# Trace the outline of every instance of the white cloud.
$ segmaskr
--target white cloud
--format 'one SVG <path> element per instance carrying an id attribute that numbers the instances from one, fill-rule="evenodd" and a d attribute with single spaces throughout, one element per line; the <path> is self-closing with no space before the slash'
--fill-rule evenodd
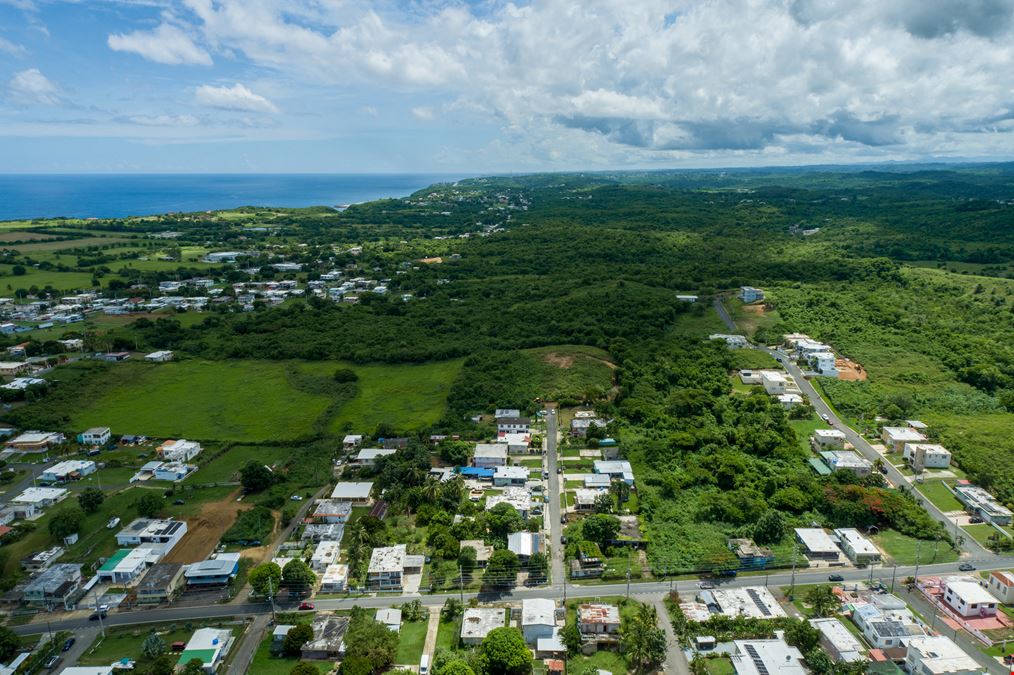
<path id="1" fill-rule="evenodd" d="M 179 28 L 164 22 L 152 31 L 137 31 L 121 34 L 110 34 L 106 40 L 111 50 L 135 53 L 154 62 L 171 65 L 212 65 L 212 60 L 208 52 L 195 44 L 188 34 Z"/>
<path id="2" fill-rule="evenodd" d="M 236 83 L 232 87 L 204 85 L 197 88 L 195 95 L 196 102 L 202 106 L 224 110 L 252 112 L 277 113 L 278 109 L 273 103 L 266 98 L 253 92 L 241 83 Z"/>
<path id="3" fill-rule="evenodd" d="M 134 115 L 123 118 L 123 121 L 133 124 L 142 126 L 165 127 L 193 127 L 199 125 L 199 120 L 195 116 L 189 115 Z"/>
<path id="4" fill-rule="evenodd" d="M 413 107 L 411 111 L 413 116 L 417 119 L 425 121 L 430 121 L 434 119 L 434 112 L 431 107 L 421 106 Z"/>
<path id="5" fill-rule="evenodd" d="M 36 68 L 31 68 L 16 73 L 8 83 L 8 91 L 12 99 L 19 103 L 28 104 L 57 105 L 62 103 L 58 88 Z"/>
<path id="6" fill-rule="evenodd" d="M 24 46 L 13 42 L 4 38 L 0 37 L 0 51 L 14 56 L 21 57 L 27 55 L 27 51 Z"/>

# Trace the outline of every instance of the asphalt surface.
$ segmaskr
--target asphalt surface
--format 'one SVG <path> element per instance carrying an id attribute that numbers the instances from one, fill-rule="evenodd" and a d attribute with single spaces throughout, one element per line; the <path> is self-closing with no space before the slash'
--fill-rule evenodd
<path id="1" fill-rule="evenodd" d="M 558 415 L 556 408 L 548 408 L 546 416 L 546 459 L 545 466 L 549 474 L 548 485 L 549 502 L 547 512 L 550 520 L 549 527 L 551 540 L 550 549 L 552 553 L 550 562 L 552 587 L 562 587 L 565 583 L 564 547 L 560 542 L 562 532 L 560 499 L 561 491 L 561 476 L 557 473 Z"/>

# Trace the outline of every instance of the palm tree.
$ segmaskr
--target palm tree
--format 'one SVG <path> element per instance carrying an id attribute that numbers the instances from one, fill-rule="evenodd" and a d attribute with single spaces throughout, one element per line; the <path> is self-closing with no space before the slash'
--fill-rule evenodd
<path id="1" fill-rule="evenodd" d="M 809 590 L 806 596 L 806 602 L 811 605 L 815 615 L 819 617 L 825 617 L 833 615 L 837 610 L 840 603 L 831 586 L 825 585 L 820 585 Z"/>

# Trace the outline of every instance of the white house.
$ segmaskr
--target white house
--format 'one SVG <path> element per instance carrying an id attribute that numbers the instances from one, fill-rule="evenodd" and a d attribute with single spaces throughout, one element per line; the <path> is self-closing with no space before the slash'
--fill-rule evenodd
<path id="1" fill-rule="evenodd" d="M 519 486 L 523 487 L 527 481 L 529 476 L 529 468 L 522 466 L 497 466 L 494 468 L 493 485 L 497 487 L 515 486 Z"/>
<path id="2" fill-rule="evenodd" d="M 957 614 L 966 618 L 995 616 L 997 612 L 997 599 L 973 578 L 964 576 L 945 577 L 944 584 L 943 601 Z"/>
<path id="3" fill-rule="evenodd" d="M 737 675 L 807 675 L 807 671 L 803 664 L 802 654 L 797 648 L 790 646 L 780 636 L 773 639 L 739 640 L 734 641 L 735 651 L 731 656 L 732 665 Z"/>
<path id="4" fill-rule="evenodd" d="M 11 504 L 29 504 L 41 511 L 42 509 L 57 503 L 68 497 L 69 491 L 63 488 L 44 487 L 28 487 L 23 492 L 11 499 Z"/>
<path id="5" fill-rule="evenodd" d="M 988 579 L 987 584 L 988 590 L 1001 602 L 1008 605 L 1014 604 L 1014 573 L 1003 571 L 993 571 Z"/>
<path id="6" fill-rule="evenodd" d="M 811 438 L 811 445 L 819 449 L 843 449 L 846 438 L 845 433 L 837 429 L 815 429 Z"/>
<path id="7" fill-rule="evenodd" d="M 147 362 L 168 362 L 172 360 L 174 355 L 172 351 L 164 350 L 160 350 L 148 354 L 144 357 Z"/>
<path id="8" fill-rule="evenodd" d="M 497 435 L 497 443 L 507 444 L 508 453 L 526 453 L 530 451 L 531 438 L 530 434 L 522 433 L 502 433 Z"/>
<path id="9" fill-rule="evenodd" d="M 518 416 L 514 417 L 507 417 L 497 418 L 497 433 L 521 433 L 526 434 L 530 433 L 531 420 L 527 417 Z"/>
<path id="10" fill-rule="evenodd" d="M 921 443 L 926 441 L 926 437 L 921 433 L 916 430 L 909 427 L 884 427 L 881 433 L 881 437 L 890 452 L 903 452 L 905 445 L 909 443 Z"/>
<path id="11" fill-rule="evenodd" d="M 905 443 L 902 457 L 915 469 L 920 470 L 927 468 L 947 468 L 950 464 L 952 456 L 950 452 L 942 446 L 937 444 L 915 443 Z"/>
<path id="12" fill-rule="evenodd" d="M 340 551 L 340 542 L 331 540 L 323 540 L 318 543 L 314 552 L 311 558 L 311 568 L 316 572 L 320 573 L 326 570 L 328 567 L 337 562 Z"/>
<path id="13" fill-rule="evenodd" d="M 354 505 L 366 505 L 371 502 L 372 482 L 363 481 L 361 482 L 338 482 L 331 494 L 331 499 L 333 500 L 350 502 Z"/>
<path id="14" fill-rule="evenodd" d="M 100 567 L 96 574 L 100 580 L 113 584 L 131 585 L 137 581 L 149 567 L 160 561 L 163 556 L 163 550 L 144 546 L 131 549 L 119 549 Z"/>
<path id="15" fill-rule="evenodd" d="M 867 565 L 881 560 L 881 553 L 871 541 L 865 537 L 856 528 L 839 528 L 834 531 L 838 537 L 842 549 L 853 563 L 857 565 Z"/>
<path id="16" fill-rule="evenodd" d="M 709 340 L 720 340 L 724 341 L 729 349 L 733 349 L 746 348 L 748 345 L 748 341 L 746 337 L 742 335 L 720 334 L 709 334 Z"/>
<path id="17" fill-rule="evenodd" d="M 796 528 L 794 532 L 798 541 L 803 545 L 804 553 L 808 558 L 835 560 L 839 558 L 840 550 L 823 528 Z"/>
<path id="18" fill-rule="evenodd" d="M 872 471 L 872 463 L 865 458 L 854 451 L 848 450 L 833 450 L 821 452 L 820 454 L 824 462 L 831 471 L 844 470 L 849 471 L 860 477 L 869 475 Z"/>
<path id="19" fill-rule="evenodd" d="M 372 589 L 379 590 L 401 590 L 407 552 L 407 546 L 403 544 L 394 546 L 374 548 L 371 554 L 367 577 L 367 586 Z"/>
<path id="20" fill-rule="evenodd" d="M 678 301 L 690 303 L 692 304 L 697 302 L 700 296 L 694 295 L 683 295 L 677 294 L 676 298 Z"/>
<path id="21" fill-rule="evenodd" d="M 173 462 L 187 462 L 199 455 L 202 451 L 202 447 L 200 443 L 183 439 L 177 440 L 167 440 L 160 445 L 156 450 L 156 454 L 166 461 Z"/>
<path id="22" fill-rule="evenodd" d="M 866 661 L 865 649 L 862 643 L 835 617 L 809 619 L 809 623 L 821 632 L 820 645 L 832 658 L 835 663 Z"/>
<path id="23" fill-rule="evenodd" d="M 629 485 L 633 485 L 634 481 L 634 475 L 629 461 L 625 460 L 595 460 L 593 463 L 593 472 L 596 474 L 609 476 L 610 480 L 621 480 L 625 482 Z"/>
<path id="24" fill-rule="evenodd" d="M 737 295 L 742 302 L 748 304 L 762 300 L 765 298 L 765 294 L 762 289 L 750 286 L 742 286 Z"/>
<path id="25" fill-rule="evenodd" d="M 978 486 L 958 484 L 953 490 L 956 497 L 965 507 L 968 512 L 981 517 L 986 521 L 1000 525 L 1011 525 L 1013 513 L 991 494 Z"/>
<path id="26" fill-rule="evenodd" d="M 183 537 L 187 531 L 187 523 L 183 521 L 160 519 L 137 518 L 116 535 L 117 545 L 125 546 L 155 545 L 161 547 L 168 553 Z"/>
<path id="27" fill-rule="evenodd" d="M 342 445 L 344 451 L 350 451 L 360 446 L 363 442 L 363 436 L 359 434 L 349 434 L 344 436 Z"/>
<path id="28" fill-rule="evenodd" d="M 347 585 L 348 575 L 348 565 L 339 563 L 333 563 L 326 567 L 321 578 L 320 592 L 325 593 L 340 593 L 345 591 Z"/>
<path id="29" fill-rule="evenodd" d="M 48 451 L 51 447 L 61 444 L 67 440 L 63 433 L 54 432 L 27 431 L 18 436 L 7 441 L 5 447 L 8 450 L 16 452 L 34 453 Z"/>
<path id="30" fill-rule="evenodd" d="M 516 532 L 508 535 L 507 549 L 516 554 L 520 560 L 525 561 L 540 550 L 541 537 L 538 533 L 526 532 Z"/>
<path id="31" fill-rule="evenodd" d="M 363 448 L 357 454 L 350 463 L 356 466 L 371 468 L 375 466 L 378 459 L 384 457 L 392 455 L 397 452 L 397 448 Z"/>
<path id="32" fill-rule="evenodd" d="M 111 435 L 111 429 L 108 427 L 95 427 L 82 432 L 79 436 L 79 441 L 82 445 L 95 446 L 102 446 L 109 442 Z"/>
<path id="33" fill-rule="evenodd" d="M 803 404 L 804 400 L 800 394 L 790 393 L 786 393 L 784 394 L 780 394 L 775 397 L 779 403 L 785 410 L 789 410 L 795 406 Z"/>
<path id="34" fill-rule="evenodd" d="M 477 468 L 493 468 L 506 465 L 508 457 L 508 448 L 503 444 L 494 443 L 490 444 L 481 443 L 476 445 L 472 459 L 472 465 Z"/>
<path id="35" fill-rule="evenodd" d="M 461 623 L 460 637 L 463 644 L 474 646 L 480 644 L 491 631 L 504 626 L 505 620 L 505 610 L 501 608 L 489 607 L 476 607 L 466 609 L 463 615 Z"/>
<path id="36" fill-rule="evenodd" d="M 522 601 L 522 608 L 521 627 L 526 643 L 533 645 L 540 639 L 552 638 L 556 624 L 555 618 L 556 609 L 554 600 L 544 598 L 527 598 Z"/>
<path id="37" fill-rule="evenodd" d="M 906 669 L 909 673 L 921 675 L 979 675 L 985 670 L 978 662 L 967 654 L 947 636 L 925 636 L 910 639 L 907 644 Z"/>
<path id="38" fill-rule="evenodd" d="M 766 392 L 770 395 L 776 395 L 785 394 L 789 383 L 789 378 L 783 373 L 779 371 L 764 371 L 761 376 L 762 383 Z"/>
<path id="39" fill-rule="evenodd" d="M 96 472 L 97 466 L 94 461 L 86 460 L 64 460 L 44 470 L 39 476 L 40 481 L 50 483 L 65 482 L 78 479 Z"/>

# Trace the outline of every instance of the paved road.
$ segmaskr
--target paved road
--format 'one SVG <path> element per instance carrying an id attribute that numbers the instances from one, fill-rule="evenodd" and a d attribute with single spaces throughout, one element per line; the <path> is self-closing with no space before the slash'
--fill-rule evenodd
<path id="1" fill-rule="evenodd" d="M 788 373 L 793 376 L 800 389 L 808 398 L 817 413 L 829 421 L 830 426 L 842 431 L 850 444 L 872 463 L 881 458 L 885 467 L 887 479 L 896 486 L 903 486 L 911 489 L 911 485 L 902 473 L 873 448 L 871 444 L 857 432 L 846 424 L 841 419 L 805 377 L 802 371 L 784 351 L 763 346 L 752 346 L 752 348 L 762 351 L 780 360 Z M 912 494 L 932 517 L 943 524 L 945 528 L 963 539 L 962 548 L 977 559 L 988 559 L 996 557 L 994 553 L 985 548 L 972 537 L 956 530 L 957 526 L 938 508 L 913 489 Z M 715 299 L 714 308 L 722 320 L 731 331 L 735 332 L 738 328 L 719 299 Z"/>
<path id="2" fill-rule="evenodd" d="M 34 463 L 27 463 L 11 462 L 11 465 L 18 469 L 27 469 L 28 473 L 17 481 L 2 487 L 3 491 L 0 495 L 0 502 L 6 502 L 18 495 L 26 489 L 34 484 L 35 478 L 39 475 L 47 468 L 56 462 Z"/>
<path id="3" fill-rule="evenodd" d="M 243 604 L 221 604 L 111 612 L 105 621 L 107 627 L 163 622 L 182 622 L 195 619 L 252 615 L 271 615 L 269 603 L 249 603 Z M 563 599 L 564 590 L 561 586 L 519 588 L 501 593 L 464 593 L 465 602 L 474 598 L 490 602 L 514 602 L 527 598 Z M 348 609 L 356 605 L 368 608 L 392 607 L 401 605 L 406 599 L 402 596 L 356 596 L 340 599 L 315 599 L 316 610 Z M 627 594 L 627 583 L 610 584 L 566 585 L 567 598 L 592 598 Z M 789 571 L 781 570 L 772 574 L 743 576 L 723 582 L 722 586 L 737 587 L 762 585 L 789 586 L 793 577 Z M 630 584 L 631 593 L 650 600 L 663 597 L 670 589 L 670 582 L 645 582 Z M 875 567 L 872 576 L 890 585 L 893 574 L 899 582 L 916 571 L 912 565 L 896 568 L 888 567 Z M 84 617 L 51 622 L 52 631 L 74 630 L 95 626 Z M 827 582 L 827 570 L 799 572 L 795 575 L 796 586 Z M 976 565 L 984 571 L 1014 568 L 1014 557 L 993 557 Z M 958 562 L 933 565 L 920 565 L 919 572 L 926 574 L 945 574 L 957 572 Z M 457 593 L 423 595 L 420 599 L 425 606 L 442 606 L 448 597 L 460 597 Z M 11 628 L 19 635 L 38 634 L 47 631 L 46 623 L 32 623 Z M 839 570 L 847 583 L 869 580 L 870 570 Z M 674 583 L 674 588 L 684 594 L 693 594 L 699 586 L 698 580 L 682 580 Z M 294 611 L 298 603 L 278 604 L 279 611 Z"/>
<path id="4" fill-rule="evenodd" d="M 667 646 L 667 656 L 663 666 L 663 672 L 669 674 L 690 675 L 691 671 L 688 662 L 677 637 L 668 614 L 668 611 L 662 599 L 658 599 L 653 602 L 658 614 L 658 620 L 666 634 Z"/>
<path id="5" fill-rule="evenodd" d="M 228 672 L 231 675 L 243 675 L 248 672 L 251 663 L 263 637 L 264 632 L 271 620 L 271 614 L 262 614 L 255 617 L 248 627 L 241 641 L 234 651 Z"/>
<path id="6" fill-rule="evenodd" d="M 560 498 L 561 492 L 561 478 L 557 471 L 558 413 L 555 407 L 547 408 L 546 421 L 546 469 L 549 473 L 548 486 L 549 503 L 547 512 L 550 520 L 551 574 L 551 583 L 554 588 L 563 587 L 565 582 L 564 548 L 560 542 L 562 532 Z"/>

